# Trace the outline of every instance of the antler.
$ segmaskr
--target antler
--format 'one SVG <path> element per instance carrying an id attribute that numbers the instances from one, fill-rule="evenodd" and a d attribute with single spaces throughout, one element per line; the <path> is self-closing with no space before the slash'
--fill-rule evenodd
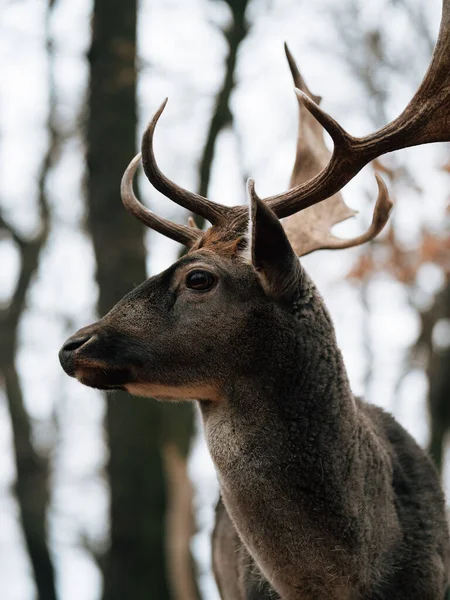
<path id="1" fill-rule="evenodd" d="M 359 245 L 374 238 L 382 229 L 386 223 L 392 206 L 384 182 L 377 176 L 379 194 L 371 227 L 364 235 L 348 240 L 339 239 L 331 234 L 330 230 L 332 226 L 357 214 L 346 205 L 340 192 L 283 220 L 283 226 L 294 249 L 299 256 L 307 254 L 318 249 L 340 249 Z M 306 110 L 303 104 L 299 104 L 299 125 L 296 158 L 291 178 L 290 187 L 297 186 L 310 179 L 328 164 L 331 154 L 325 143 L 323 126 Z M 321 102 L 321 97 L 313 94 L 307 86 L 286 44 L 285 51 L 295 86 L 318 104 Z"/>
<path id="2" fill-rule="evenodd" d="M 126 209 L 147 226 L 164 235 L 189 247 L 193 246 L 202 235 L 201 230 L 193 228 L 191 221 L 188 226 L 180 225 L 160 217 L 142 205 L 136 197 L 133 190 L 133 180 L 138 166 L 141 160 L 147 177 L 156 189 L 181 206 L 200 215 L 215 225 L 226 222 L 230 208 L 214 203 L 199 195 L 185 190 L 167 178 L 160 170 L 156 162 L 153 149 L 153 138 L 156 125 L 167 103 L 166 98 L 151 120 L 143 136 L 142 143 L 142 152 L 135 156 L 128 166 L 123 176 L 121 184 L 121 194 L 123 203 Z"/>
<path id="3" fill-rule="evenodd" d="M 153 149 L 153 138 L 156 125 L 167 103 L 166 98 L 149 124 L 143 136 L 142 143 L 142 160 L 145 173 L 147 177 L 156 189 L 181 206 L 203 217 L 215 225 L 226 222 L 229 209 L 222 205 L 212 202 L 200 195 L 186 190 L 168 179 L 160 170 L 156 162 Z"/>
<path id="4" fill-rule="evenodd" d="M 361 138 L 352 137 L 330 116 L 319 107 L 320 98 L 309 91 L 287 49 L 287 55 L 296 87 L 300 112 L 299 138 L 296 163 L 291 181 L 292 190 L 264 199 L 280 219 L 302 211 L 308 211 L 283 222 L 292 244 L 299 254 L 305 254 L 319 248 L 345 248 L 363 243 L 375 237 L 386 223 L 391 207 L 386 187 L 380 177 L 376 175 L 379 191 L 371 227 L 366 233 L 352 240 L 341 240 L 330 233 L 331 226 L 355 214 L 344 203 L 339 192 L 366 164 L 381 155 L 401 148 L 434 142 L 450 140 L 450 0 L 443 0 L 443 10 L 439 35 L 429 68 L 416 94 L 401 115 L 389 124 L 372 134 Z M 187 209 L 202 216 L 213 224 L 226 227 L 228 221 L 233 223 L 233 228 L 245 223 L 248 217 L 246 209 L 242 206 L 228 207 L 214 203 L 199 195 L 181 188 L 164 176 L 157 165 L 153 151 L 153 138 L 155 126 L 166 105 L 166 100 L 152 119 L 144 135 L 142 145 L 142 160 L 147 177 L 160 192 Z M 200 230 L 176 224 L 158 217 L 139 203 L 132 190 L 132 181 L 139 159 L 139 155 L 130 163 L 122 182 L 122 195 L 125 206 L 138 218 L 150 227 L 188 246 L 192 246 L 201 234 Z M 330 135 L 335 144 L 331 156 L 325 145 L 320 124 Z M 315 149 L 308 148 L 308 138 Z"/>
<path id="5" fill-rule="evenodd" d="M 123 176 L 121 183 L 121 195 L 123 203 L 126 209 L 147 226 L 160 233 L 178 242 L 190 247 L 198 240 L 201 235 L 200 231 L 186 226 L 177 224 L 158 216 L 139 202 L 134 193 L 133 188 L 133 182 L 134 176 L 141 159 L 140 153 L 132 159 Z"/>
<path id="6" fill-rule="evenodd" d="M 315 204 L 336 193 L 347 183 L 367 164 L 380 155 L 410 146 L 450 140 L 450 0 L 443 0 L 443 9 L 439 35 L 428 70 L 414 97 L 399 117 L 381 129 L 365 137 L 357 138 L 350 135 L 330 116 L 324 111 L 305 93 L 300 89 L 295 90 L 299 100 L 329 133 L 334 143 L 334 148 L 330 162 L 318 175 L 286 192 L 265 199 L 279 218 L 286 217 Z"/>

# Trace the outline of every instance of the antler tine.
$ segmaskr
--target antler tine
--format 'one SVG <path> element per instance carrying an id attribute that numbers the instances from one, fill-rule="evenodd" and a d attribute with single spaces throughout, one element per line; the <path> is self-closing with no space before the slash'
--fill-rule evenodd
<path id="1" fill-rule="evenodd" d="M 284 49 L 295 87 L 299 89 L 306 94 L 311 98 L 318 104 L 320 104 L 322 97 L 311 92 L 308 87 L 304 79 L 299 70 L 295 60 L 290 51 L 288 46 L 286 42 L 284 44 Z"/>
<path id="2" fill-rule="evenodd" d="M 318 175 L 286 192 L 265 199 L 279 218 L 286 217 L 317 203 L 336 193 L 358 173 L 370 161 L 383 154 L 407 147 L 441 141 L 450 141 L 450 0 L 443 0 L 442 16 L 439 35 L 427 73 L 414 96 L 400 116 L 381 129 L 365 137 L 357 138 L 350 135 L 335 121 L 301 90 L 296 90 L 299 99 L 329 133 L 334 141 L 334 149 L 330 162 Z"/>
<path id="3" fill-rule="evenodd" d="M 145 173 L 147 177 L 154 187 L 168 198 L 187 209 L 205 218 L 213 224 L 217 224 L 226 220 L 229 209 L 226 207 L 212 202 L 200 195 L 186 190 L 168 179 L 160 170 L 158 166 L 154 155 L 153 144 L 154 131 L 157 123 L 167 103 L 167 98 L 166 98 L 150 122 L 143 136 L 142 143 L 142 160 Z"/>
<path id="4" fill-rule="evenodd" d="M 187 223 L 188 221 L 188 227 L 194 229 L 199 229 L 197 226 L 197 225 L 194 218 L 192 216 L 188 216 Z"/>
<path id="5" fill-rule="evenodd" d="M 374 210 L 372 222 L 368 230 L 362 235 L 349 239 L 338 238 L 330 233 L 329 227 L 343 220 L 339 214 L 341 208 L 330 203 L 337 195 L 333 196 L 322 203 L 311 207 L 302 212 L 283 220 L 283 226 L 293 248 L 300 257 L 320 249 L 337 250 L 358 246 L 372 240 L 382 231 L 388 220 L 393 206 L 386 186 L 379 174 L 375 173 L 378 186 L 378 196 Z M 318 206 L 323 206 L 323 211 L 307 215 L 309 211 L 313 211 Z M 334 208 L 336 213 L 330 216 Z"/>
<path id="6" fill-rule="evenodd" d="M 378 196 L 375 207 L 371 224 L 369 228 L 364 234 L 348 240 L 341 239 L 331 235 L 320 248 L 323 249 L 343 249 L 358 246 L 374 239 L 382 230 L 388 221 L 393 205 L 390 199 L 387 187 L 380 175 L 375 173 L 378 189 Z"/>
<path id="7" fill-rule="evenodd" d="M 136 197 L 133 190 L 133 179 L 141 159 L 140 153 L 134 157 L 125 171 L 121 183 L 121 195 L 124 206 L 127 210 L 147 226 L 160 233 L 186 246 L 190 247 L 197 241 L 201 234 L 200 230 L 195 230 L 189 227 L 177 224 L 163 218 L 159 217 L 150 210 L 142 205 Z"/>

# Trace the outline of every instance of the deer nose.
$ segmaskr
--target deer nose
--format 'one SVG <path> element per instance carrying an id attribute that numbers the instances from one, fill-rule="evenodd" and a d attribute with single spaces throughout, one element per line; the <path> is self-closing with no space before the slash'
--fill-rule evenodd
<path id="1" fill-rule="evenodd" d="M 91 339 L 92 335 L 90 334 L 86 334 L 82 335 L 76 335 L 71 337 L 66 341 L 62 347 L 61 352 L 65 353 L 68 352 L 72 352 L 84 345 L 87 341 Z"/>
<path id="2" fill-rule="evenodd" d="M 86 333 L 84 334 L 76 334 L 68 339 L 63 345 L 59 353 L 59 358 L 61 365 L 66 373 L 73 376 L 75 371 L 74 356 L 75 351 L 79 349 L 93 337 L 92 333 Z"/>

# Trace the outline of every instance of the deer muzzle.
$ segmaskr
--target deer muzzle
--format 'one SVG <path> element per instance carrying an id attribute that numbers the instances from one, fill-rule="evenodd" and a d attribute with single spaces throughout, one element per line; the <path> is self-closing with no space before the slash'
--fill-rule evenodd
<path id="1" fill-rule="evenodd" d="M 64 343 L 59 353 L 59 358 L 62 368 L 69 376 L 74 377 L 84 384 L 99 389 L 124 389 L 124 385 L 133 381 L 131 369 L 116 363 L 114 350 L 117 345 L 117 341 L 109 338 L 112 336 L 93 325 L 78 331 Z"/>

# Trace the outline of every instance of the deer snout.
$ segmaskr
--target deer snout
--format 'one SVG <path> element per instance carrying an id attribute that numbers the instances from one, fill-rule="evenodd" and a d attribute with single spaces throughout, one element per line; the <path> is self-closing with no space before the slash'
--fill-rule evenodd
<path id="1" fill-rule="evenodd" d="M 65 341 L 59 353 L 60 364 L 66 373 L 71 376 L 75 376 L 76 364 L 76 358 L 77 352 L 93 339 L 95 333 L 84 331 L 79 331 Z"/>
<path id="2" fill-rule="evenodd" d="M 59 353 L 59 360 L 64 371 L 85 385 L 100 389 L 123 389 L 124 385 L 133 380 L 132 371 L 132 366 L 136 361 L 136 355 L 128 341 L 128 337 L 123 335 L 115 329 L 105 326 L 100 321 L 82 329 L 66 340 Z M 139 347 L 137 354 L 139 359 Z"/>

